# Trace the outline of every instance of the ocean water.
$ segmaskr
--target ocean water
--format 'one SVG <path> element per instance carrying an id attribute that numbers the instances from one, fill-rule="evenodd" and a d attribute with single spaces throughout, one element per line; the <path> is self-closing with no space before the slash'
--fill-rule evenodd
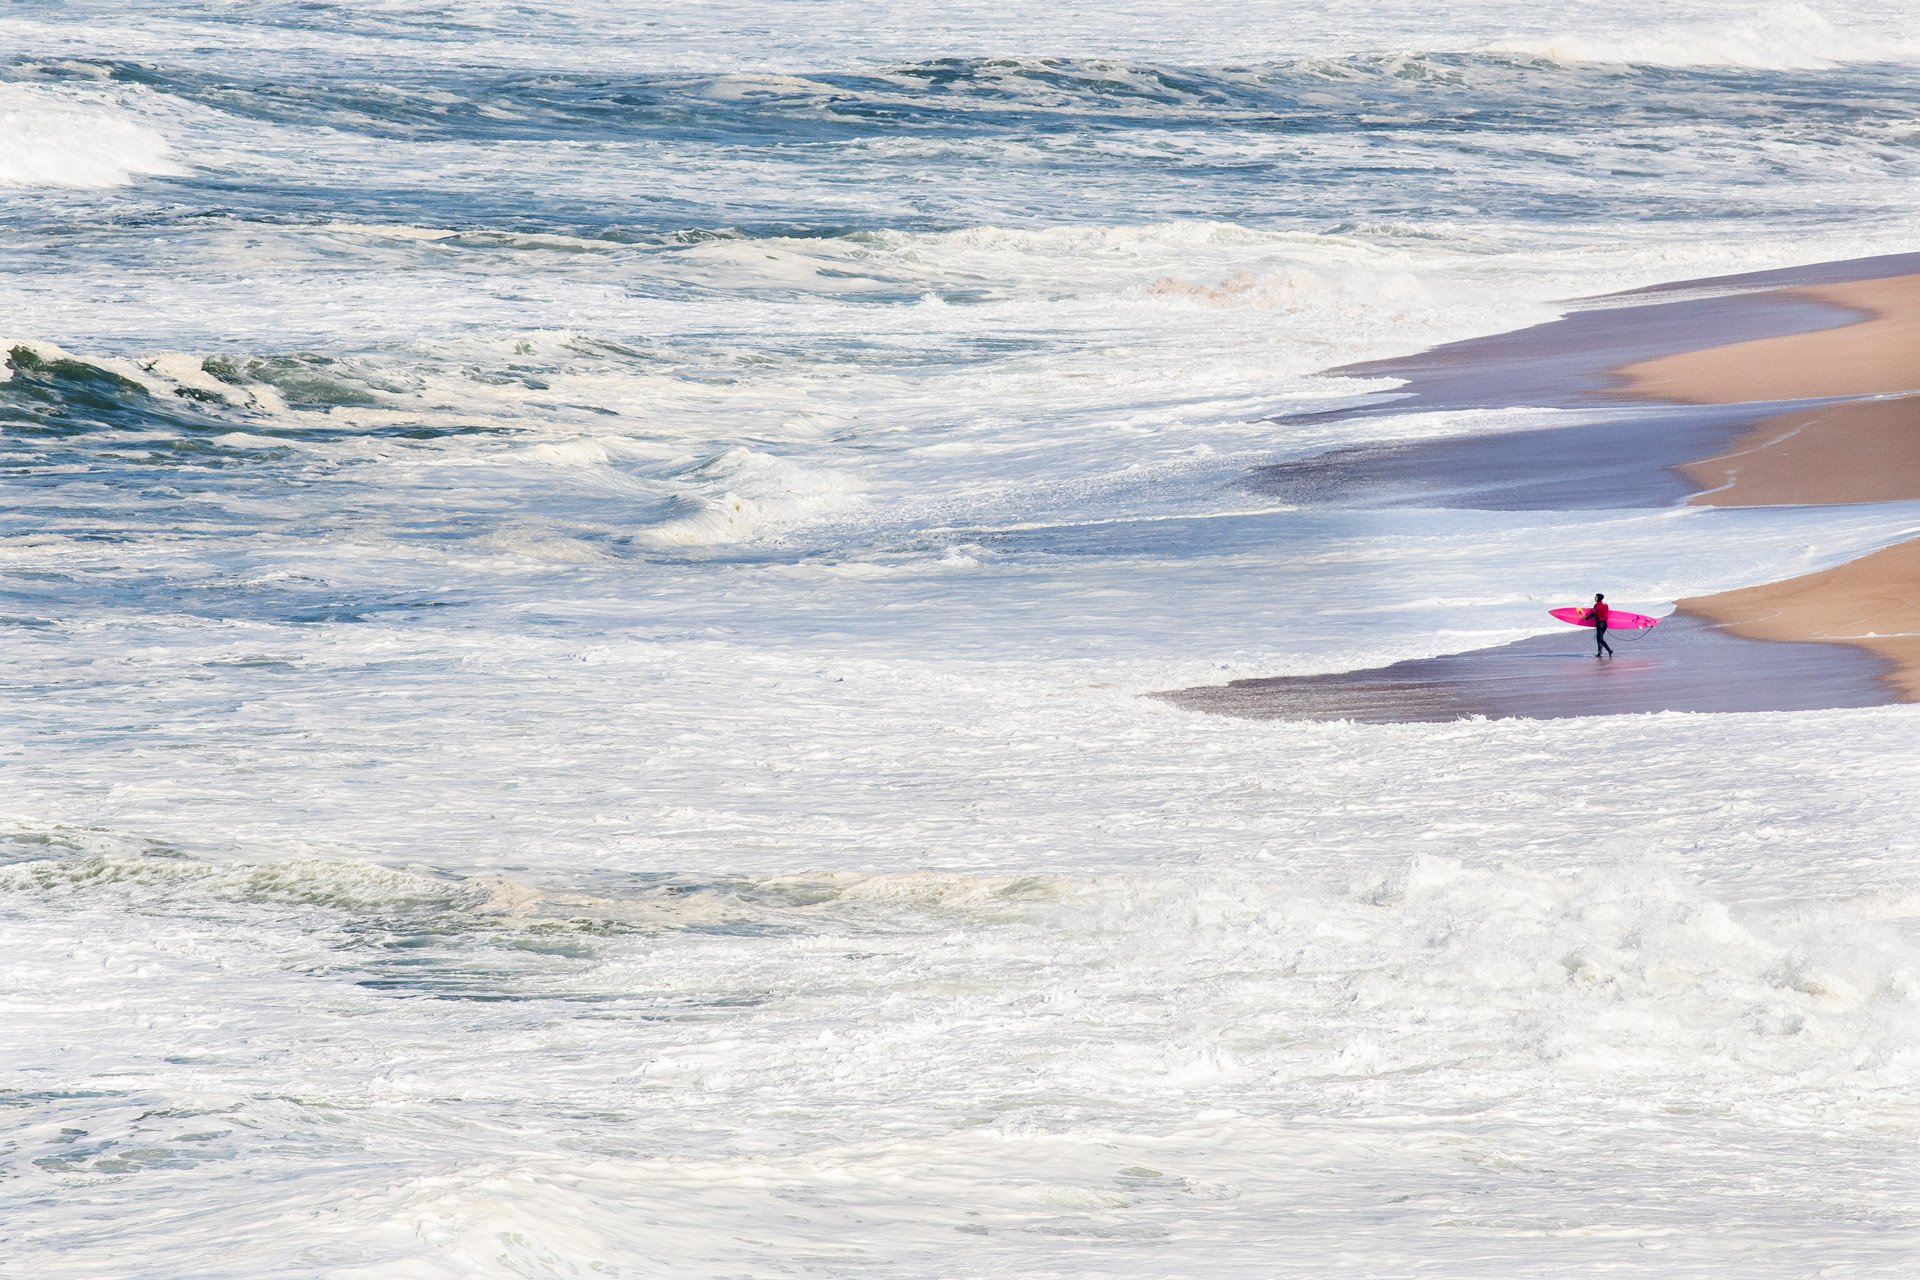
<path id="1" fill-rule="evenodd" d="M 1600 588 L 1634 609 L 1831 565 L 1920 530 L 1920 507 L 1478 511 L 1278 505 L 1245 482 L 1252 469 L 1355 443 L 1592 423 L 1564 407 L 1311 417 L 1392 393 L 1322 370 L 1554 318 L 1571 298 L 1681 278 L 1920 248 L 1920 23 L 1904 4 L 1267 5 L 895 3 L 21 4 L 0 14 L 0 691 L 2 1274 L 69 1277 L 879 1276 L 1910 1276 L 1920 1264 L 1920 766 L 1914 709 L 1392 726 L 1259 724 L 1192 715 L 1141 694 L 1210 680 L 1346 669 L 1504 642 L 1551 628 L 1544 610 Z"/>

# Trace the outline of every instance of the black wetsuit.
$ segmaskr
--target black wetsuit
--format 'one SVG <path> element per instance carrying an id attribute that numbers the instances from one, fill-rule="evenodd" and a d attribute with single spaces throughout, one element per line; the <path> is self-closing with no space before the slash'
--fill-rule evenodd
<path id="1" fill-rule="evenodd" d="M 1610 645 L 1606 642 L 1605 637 L 1608 625 L 1608 617 L 1595 615 L 1594 619 L 1596 635 L 1596 657 L 1601 656 L 1602 649 L 1610 656 L 1613 652 Z"/>

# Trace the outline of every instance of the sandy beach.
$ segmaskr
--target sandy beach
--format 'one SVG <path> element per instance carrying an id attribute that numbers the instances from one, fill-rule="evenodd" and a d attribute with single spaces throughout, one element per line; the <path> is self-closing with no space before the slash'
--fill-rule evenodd
<path id="1" fill-rule="evenodd" d="M 1708 458 L 1682 464 L 1678 469 L 1704 491 L 1688 499 L 1693 505 L 1754 506 L 1899 501 L 1920 498 L 1920 395 L 1821 404 L 1762 419 L 1727 449 Z"/>
<path id="2" fill-rule="evenodd" d="M 1903 255 L 1709 280 L 1682 281 L 1603 299 L 1548 324 L 1334 372 L 1404 380 L 1391 407 L 1590 406 L 1625 401 L 1669 406 L 1659 413 L 1586 427 L 1366 446 L 1260 470 L 1248 487 L 1289 500 L 1532 509 L 1673 505 L 1753 506 L 1873 503 L 1920 499 L 1920 260 Z M 1786 710 L 1920 700 L 1920 538 L 1811 575 L 1680 601 L 1654 645 L 1595 668 L 1581 636 L 1544 636 L 1496 648 L 1347 673 L 1243 681 L 1163 695 L 1182 705 L 1238 716 L 1383 722 L 1514 716 L 1541 718 L 1667 710 Z"/>
<path id="3" fill-rule="evenodd" d="M 1737 635 L 1765 641 L 1832 642 L 1860 647 L 1881 656 L 1891 665 L 1886 677 L 1903 701 L 1920 701 L 1920 539 L 1911 539 L 1828 570 L 1773 583 L 1676 602 L 1680 613 L 1708 620 Z"/>
<path id="4" fill-rule="evenodd" d="M 1786 290 L 1785 295 L 1857 313 L 1861 318 L 1842 327 L 1731 342 L 1629 363 L 1615 370 L 1626 383 L 1624 393 L 1686 403 L 1744 403 L 1889 394 L 1920 389 L 1920 273 L 1903 276 Z"/>
<path id="5" fill-rule="evenodd" d="M 1828 402 L 1765 417 L 1727 451 L 1680 468 L 1705 489 L 1692 503 L 1724 506 L 1884 502 L 1920 498 L 1920 395 L 1908 394 L 1920 390 L 1920 275 L 1911 275 L 1792 289 L 1790 294 L 1858 313 L 1859 320 L 1839 328 L 1743 341 L 1636 362 L 1619 368 L 1628 394 L 1689 403 L 1738 403 L 1830 398 Z M 1828 570 L 1787 580 L 1678 602 L 1680 611 L 1720 624 L 1738 635 L 1777 642 L 1838 642 L 1869 649 L 1892 664 L 1887 679 L 1904 701 L 1920 700 L 1920 540 L 1910 540 Z"/>

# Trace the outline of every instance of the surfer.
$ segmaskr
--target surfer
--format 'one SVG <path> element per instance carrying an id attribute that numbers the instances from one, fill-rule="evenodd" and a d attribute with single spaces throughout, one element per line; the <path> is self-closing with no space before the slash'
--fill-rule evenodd
<path id="1" fill-rule="evenodd" d="M 1603 594 L 1596 593 L 1593 606 L 1585 614 L 1594 624 L 1596 639 L 1596 658 L 1601 658 L 1603 649 L 1607 656 L 1611 656 L 1613 651 L 1605 639 L 1610 611 Z"/>

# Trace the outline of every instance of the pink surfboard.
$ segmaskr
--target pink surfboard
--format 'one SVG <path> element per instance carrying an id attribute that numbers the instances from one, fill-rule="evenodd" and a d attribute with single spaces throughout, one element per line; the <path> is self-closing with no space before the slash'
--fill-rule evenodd
<path id="1" fill-rule="evenodd" d="M 1615 608 L 1610 610 L 1608 621 L 1608 630 L 1616 630 L 1649 628 L 1657 625 L 1659 619 Z M 1550 615 L 1561 621 L 1575 625 L 1591 627 L 1595 624 L 1587 614 L 1590 606 L 1551 609 Z"/>

